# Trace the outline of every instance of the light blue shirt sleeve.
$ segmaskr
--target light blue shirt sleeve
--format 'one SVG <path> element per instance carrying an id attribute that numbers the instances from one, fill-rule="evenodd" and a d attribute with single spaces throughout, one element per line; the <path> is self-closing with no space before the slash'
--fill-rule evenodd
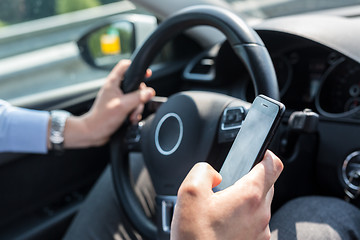
<path id="1" fill-rule="evenodd" d="M 7 102 L 0 100 L 0 152 L 37 153 L 47 153 L 47 135 L 48 129 L 49 113 L 45 111 L 31 110 L 12 106 Z"/>

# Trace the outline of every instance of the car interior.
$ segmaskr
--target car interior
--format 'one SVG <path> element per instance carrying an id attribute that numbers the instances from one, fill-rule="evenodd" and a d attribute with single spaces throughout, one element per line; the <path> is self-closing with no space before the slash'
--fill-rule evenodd
<path id="1" fill-rule="evenodd" d="M 291 199 L 303 196 L 315 195 L 336 197 L 360 207 L 360 144 L 358 140 L 360 131 L 360 32 L 360 1 L 353 1 L 320 3 L 313 9 L 306 9 L 315 1 L 195 0 L 191 1 L 135 0 L 110 3 L 82 12 L 86 19 L 72 13 L 32 21 L 42 27 L 28 28 L 29 22 L 0 27 L 0 65 L 0 98 L 16 106 L 42 110 L 63 109 L 80 116 L 89 110 L 106 76 L 119 60 L 131 58 L 132 63 L 120 88 L 126 93 L 136 90 L 142 81 L 156 90 L 156 96 L 145 107 L 142 120 L 136 127 L 126 124 L 118 130 L 106 145 L 87 149 L 71 149 L 60 153 L 51 151 L 47 154 L 0 153 L 0 239 L 61 239 L 94 184 L 106 166 L 111 165 L 117 197 L 129 220 L 146 239 L 169 239 L 170 225 L 178 188 L 189 170 L 196 162 L 206 161 L 219 171 L 254 98 L 260 93 L 281 101 L 287 108 L 269 148 L 284 162 L 284 170 L 276 183 L 272 209 L 273 213 Z M 141 209 L 135 193 L 129 167 L 134 157 L 141 159 L 149 171 L 157 196 L 157 222 L 151 221 Z M 148 67 L 154 73 L 146 80 L 143 76 Z M 49 34 L 54 40 L 46 40 Z M 44 39 L 43 45 L 39 44 L 40 39 Z"/>

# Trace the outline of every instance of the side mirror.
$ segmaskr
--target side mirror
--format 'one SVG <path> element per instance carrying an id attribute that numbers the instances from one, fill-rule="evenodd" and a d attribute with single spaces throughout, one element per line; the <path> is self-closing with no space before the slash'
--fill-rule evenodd
<path id="1" fill-rule="evenodd" d="M 136 48 L 156 27 L 157 25 L 155 17 L 144 15 L 133 15 L 128 15 L 124 16 L 120 19 L 115 19 L 101 25 L 91 30 L 82 37 L 77 42 L 82 58 L 90 65 L 94 67 L 108 70 L 113 68 L 120 59 L 129 59 Z"/>

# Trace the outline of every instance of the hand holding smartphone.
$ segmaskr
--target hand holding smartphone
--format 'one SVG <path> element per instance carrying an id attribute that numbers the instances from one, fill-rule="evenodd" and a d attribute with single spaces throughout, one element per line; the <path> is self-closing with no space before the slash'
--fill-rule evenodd
<path id="1" fill-rule="evenodd" d="M 268 97 L 263 95 L 258 95 L 252 104 L 245 119 L 242 124 L 240 129 L 226 158 L 220 171 L 223 179 L 219 186 L 216 187 L 216 190 L 222 190 L 234 184 L 239 179 L 249 172 L 254 165 L 261 161 L 280 122 L 282 116 L 285 110 L 285 106 L 281 103 Z"/>

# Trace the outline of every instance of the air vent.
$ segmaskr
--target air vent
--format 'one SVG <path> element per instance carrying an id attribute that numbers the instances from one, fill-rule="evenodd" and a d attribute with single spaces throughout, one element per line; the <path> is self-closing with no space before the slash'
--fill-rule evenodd
<path id="1" fill-rule="evenodd" d="M 214 62 L 213 58 L 203 58 L 199 61 L 198 61 L 190 72 L 192 74 L 209 74 L 214 64 Z"/>
<path id="2" fill-rule="evenodd" d="M 192 81 L 211 81 L 214 79 L 215 75 L 215 64 L 214 57 L 208 56 L 207 54 L 203 54 L 193 59 L 184 70 L 184 79 Z"/>

